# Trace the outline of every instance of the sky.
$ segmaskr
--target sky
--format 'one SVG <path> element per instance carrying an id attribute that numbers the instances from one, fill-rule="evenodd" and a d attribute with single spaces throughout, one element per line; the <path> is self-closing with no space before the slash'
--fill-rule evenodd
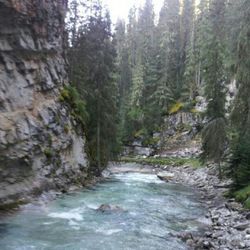
<path id="1" fill-rule="evenodd" d="M 103 0 L 103 3 L 106 4 L 111 13 L 112 22 L 115 24 L 118 18 L 127 19 L 128 15 L 129 9 L 135 5 L 135 6 L 140 7 L 138 6 L 143 6 L 145 2 L 145 0 Z M 163 4 L 163 1 L 165 0 L 153 0 L 155 8 L 155 12 L 157 16 L 158 15 Z"/>

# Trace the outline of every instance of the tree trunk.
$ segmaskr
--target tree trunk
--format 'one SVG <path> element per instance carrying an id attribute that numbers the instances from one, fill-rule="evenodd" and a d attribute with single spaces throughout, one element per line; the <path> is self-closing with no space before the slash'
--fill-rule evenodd
<path id="1" fill-rule="evenodd" d="M 100 129 L 101 131 L 100 124 L 100 104 L 98 99 L 97 107 L 98 105 L 97 110 L 97 117 L 98 115 L 97 120 L 97 164 L 98 176 L 101 175 L 101 163 L 100 148 Z"/>

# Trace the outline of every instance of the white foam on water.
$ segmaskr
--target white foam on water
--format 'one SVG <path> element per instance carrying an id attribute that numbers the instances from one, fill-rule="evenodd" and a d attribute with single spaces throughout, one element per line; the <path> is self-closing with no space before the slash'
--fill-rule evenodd
<path id="1" fill-rule="evenodd" d="M 152 230 L 150 229 L 145 228 L 141 228 L 141 231 L 146 234 L 152 234 Z"/>
<path id="2" fill-rule="evenodd" d="M 74 220 L 69 220 L 69 222 L 68 223 L 71 228 L 75 230 L 80 230 L 80 225 Z"/>
<path id="3" fill-rule="evenodd" d="M 76 221 L 72 220 L 70 220 L 69 223 L 70 226 L 79 226 L 79 225 Z"/>
<path id="4" fill-rule="evenodd" d="M 133 216 L 137 216 L 139 214 L 136 212 L 132 212 L 134 211 L 128 213 Z"/>
<path id="5" fill-rule="evenodd" d="M 43 225 L 50 225 L 54 224 L 54 222 L 44 222 Z"/>
<path id="6" fill-rule="evenodd" d="M 62 219 L 71 220 L 82 221 L 83 219 L 83 218 L 79 212 L 73 211 L 69 211 L 71 212 L 57 212 L 48 214 L 48 216 L 54 218 L 58 218 Z"/>
<path id="7" fill-rule="evenodd" d="M 97 230 L 96 231 L 96 232 L 101 233 L 108 236 L 111 235 L 116 234 L 114 233 L 118 233 L 124 230 L 120 229 L 99 229 Z"/>
<path id="8" fill-rule="evenodd" d="M 99 208 L 100 205 L 91 203 L 87 204 L 85 204 L 87 208 L 91 209 L 95 209 L 95 210 Z"/>
<path id="9" fill-rule="evenodd" d="M 120 180 L 125 182 L 126 185 L 130 185 L 136 182 L 153 183 L 164 183 L 164 181 L 160 180 L 156 175 L 152 174 L 134 173 L 127 173 L 125 174 L 116 174 L 115 177 Z"/>

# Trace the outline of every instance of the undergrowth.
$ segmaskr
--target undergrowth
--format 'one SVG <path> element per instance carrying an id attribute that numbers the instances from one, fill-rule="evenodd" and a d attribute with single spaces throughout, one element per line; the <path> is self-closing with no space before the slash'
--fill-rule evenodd
<path id="1" fill-rule="evenodd" d="M 236 201 L 241 202 L 244 206 L 245 208 L 250 209 L 250 185 L 246 186 L 246 187 L 235 192 L 233 192 L 233 196 L 235 197 Z"/>
<path id="2" fill-rule="evenodd" d="M 188 158 L 168 157 L 156 157 L 158 158 L 152 157 L 145 158 L 141 157 L 137 157 L 127 156 L 125 157 L 121 157 L 120 161 L 129 163 L 131 162 L 143 164 L 156 165 L 161 165 L 178 166 L 182 166 L 186 165 L 190 166 L 194 168 L 198 168 L 202 167 L 202 165 L 199 160 L 200 159 L 194 158 Z"/>
<path id="3" fill-rule="evenodd" d="M 59 98 L 59 99 L 61 102 L 65 102 L 69 104 L 71 108 L 71 112 L 72 116 L 84 126 L 85 126 L 86 122 L 88 118 L 88 114 L 86 110 L 86 104 L 81 98 L 75 87 L 68 85 L 70 86 L 64 86 L 64 87 L 61 91 Z"/>

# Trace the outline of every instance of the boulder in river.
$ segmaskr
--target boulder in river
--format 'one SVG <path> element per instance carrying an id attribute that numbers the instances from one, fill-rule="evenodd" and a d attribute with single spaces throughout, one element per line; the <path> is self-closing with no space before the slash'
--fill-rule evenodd
<path id="1" fill-rule="evenodd" d="M 116 205 L 103 204 L 96 210 L 101 212 L 103 213 L 106 212 L 122 212 L 126 211 L 122 208 Z"/>
<path id="2" fill-rule="evenodd" d="M 157 174 L 157 176 L 160 180 L 167 181 L 168 182 L 174 178 L 174 174 L 173 173 L 165 172 L 161 172 Z"/>

